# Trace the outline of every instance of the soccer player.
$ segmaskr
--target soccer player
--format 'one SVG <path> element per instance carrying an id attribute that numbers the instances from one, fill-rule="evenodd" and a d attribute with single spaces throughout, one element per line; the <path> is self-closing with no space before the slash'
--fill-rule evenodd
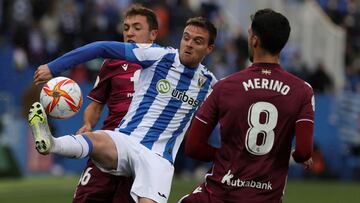
<path id="1" fill-rule="evenodd" d="M 67 135 L 54 139 L 48 129 L 46 115 L 40 103 L 34 103 L 30 109 L 29 118 L 29 124 L 33 132 L 38 152 L 42 154 L 54 153 L 72 158 L 83 158 L 89 156 L 101 170 L 112 174 L 126 176 L 133 176 L 134 180 L 131 190 L 131 195 L 136 202 L 168 202 L 172 178 L 174 171 L 173 165 L 178 149 L 194 113 L 203 101 L 216 81 L 213 75 L 200 63 L 213 49 L 217 31 L 213 24 L 203 17 L 195 17 L 187 21 L 180 44 L 179 50 L 168 47 L 161 47 L 155 44 L 135 44 L 116 42 L 95 42 L 72 51 L 46 65 L 39 66 L 40 70 L 50 69 L 52 74 L 55 75 L 75 65 L 97 57 L 120 59 L 127 60 L 139 64 L 142 68 L 139 80 L 140 85 L 136 88 L 129 110 L 115 131 L 103 130 L 75 135 Z M 46 74 L 42 71 L 36 71 L 34 78 L 35 83 L 45 80 Z"/>
<path id="2" fill-rule="evenodd" d="M 305 164 L 307 166 L 311 165 L 311 158 L 313 143 L 314 98 L 312 89 L 309 84 L 285 71 L 279 64 L 279 54 L 290 36 L 290 26 L 287 18 L 281 14 L 269 9 L 258 10 L 253 16 L 248 38 L 251 66 L 220 81 L 214 86 L 213 91 L 198 111 L 188 132 L 185 148 L 185 152 L 192 157 L 204 161 L 214 161 L 212 168 L 206 176 L 206 181 L 178 202 L 184 203 L 221 202 L 234 203 L 277 203 L 281 202 L 287 178 L 290 153 L 296 162 Z M 212 130 L 220 122 L 221 142 L 221 147 L 217 149 L 208 144 L 207 140 Z M 296 137 L 295 151 L 291 154 L 291 149 L 294 132 Z"/>
<path id="3" fill-rule="evenodd" d="M 85 110 L 83 126 L 78 130 L 77 134 L 89 132 L 94 128 L 99 120 L 105 104 L 108 104 L 109 113 L 101 129 L 106 130 L 112 130 L 116 128 L 128 110 L 140 72 L 140 65 L 122 60 L 117 60 L 109 59 L 104 61 L 97 78 L 94 88 L 89 94 L 88 98 L 92 100 Z M 81 203 L 97 201 L 108 202 L 118 202 L 125 203 L 133 201 L 130 195 L 130 191 L 132 183 L 132 178 L 128 177 L 111 175 L 111 174 L 103 172 L 89 159 L 86 167 L 80 180 L 75 193 L 73 203 Z M 158 33 L 158 24 L 156 14 L 151 10 L 141 6 L 136 5 L 131 7 L 125 12 L 123 26 L 123 34 L 125 42 L 136 43 L 153 43 Z"/>

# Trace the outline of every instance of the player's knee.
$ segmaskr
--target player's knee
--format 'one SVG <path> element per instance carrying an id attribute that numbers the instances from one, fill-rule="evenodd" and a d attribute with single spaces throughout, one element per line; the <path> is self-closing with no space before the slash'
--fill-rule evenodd
<path id="1" fill-rule="evenodd" d="M 115 144 L 112 139 L 108 135 L 101 131 L 95 131 L 97 132 L 92 132 L 86 133 L 86 134 L 92 142 L 93 144 L 93 151 L 91 155 L 91 159 L 92 158 L 97 162 L 101 164 L 104 168 L 111 169 L 116 169 L 117 165 L 117 152 Z"/>

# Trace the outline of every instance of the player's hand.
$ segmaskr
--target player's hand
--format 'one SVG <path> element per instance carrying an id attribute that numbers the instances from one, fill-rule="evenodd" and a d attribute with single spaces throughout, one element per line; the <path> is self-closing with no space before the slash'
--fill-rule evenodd
<path id="1" fill-rule="evenodd" d="M 77 132 L 76 134 L 82 134 L 80 133 L 90 132 L 92 129 L 90 125 L 84 124 Z"/>
<path id="2" fill-rule="evenodd" d="M 34 83 L 37 85 L 42 84 L 46 82 L 52 78 L 53 78 L 53 76 L 47 64 L 37 67 L 39 68 L 35 71 L 34 78 Z"/>
<path id="3" fill-rule="evenodd" d="M 306 170 L 310 169 L 312 167 L 313 163 L 313 161 L 311 157 L 310 159 L 309 159 L 306 161 L 302 163 L 302 164 Z"/>
<path id="4" fill-rule="evenodd" d="M 308 159 L 308 160 L 301 163 L 303 165 L 304 169 L 308 170 L 312 167 L 313 163 L 313 161 L 311 157 Z M 293 157 L 293 152 L 294 154 L 295 150 L 294 148 L 291 152 L 291 157 Z M 292 160 L 294 161 L 293 158 Z"/>

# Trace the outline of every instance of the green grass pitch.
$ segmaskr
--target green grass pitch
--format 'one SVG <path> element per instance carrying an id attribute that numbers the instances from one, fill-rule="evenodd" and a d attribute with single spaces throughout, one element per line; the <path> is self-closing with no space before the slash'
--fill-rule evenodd
<path id="1" fill-rule="evenodd" d="M 23 179 L 0 179 L 0 203 L 32 203 L 45 202 L 58 203 L 71 202 L 73 192 L 78 181 L 78 177 L 68 176 L 63 177 L 35 177 Z M 360 183 L 345 183 L 333 181 L 289 181 L 285 193 L 284 203 L 355 203 L 360 202 Z M 183 180 L 178 178 L 174 178 L 173 185 L 169 203 L 174 203 L 181 197 L 193 189 L 197 184 L 197 182 L 193 180 Z"/>

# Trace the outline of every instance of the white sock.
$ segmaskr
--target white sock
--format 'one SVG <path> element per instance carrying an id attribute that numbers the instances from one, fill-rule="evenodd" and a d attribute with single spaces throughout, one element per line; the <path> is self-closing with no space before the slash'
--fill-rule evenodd
<path id="1" fill-rule="evenodd" d="M 72 158 L 78 158 L 78 159 L 87 157 L 92 151 L 93 145 L 90 139 L 85 135 L 66 135 L 61 137 L 55 138 L 53 138 L 54 143 L 50 150 L 51 153 L 53 153 L 67 157 Z"/>

